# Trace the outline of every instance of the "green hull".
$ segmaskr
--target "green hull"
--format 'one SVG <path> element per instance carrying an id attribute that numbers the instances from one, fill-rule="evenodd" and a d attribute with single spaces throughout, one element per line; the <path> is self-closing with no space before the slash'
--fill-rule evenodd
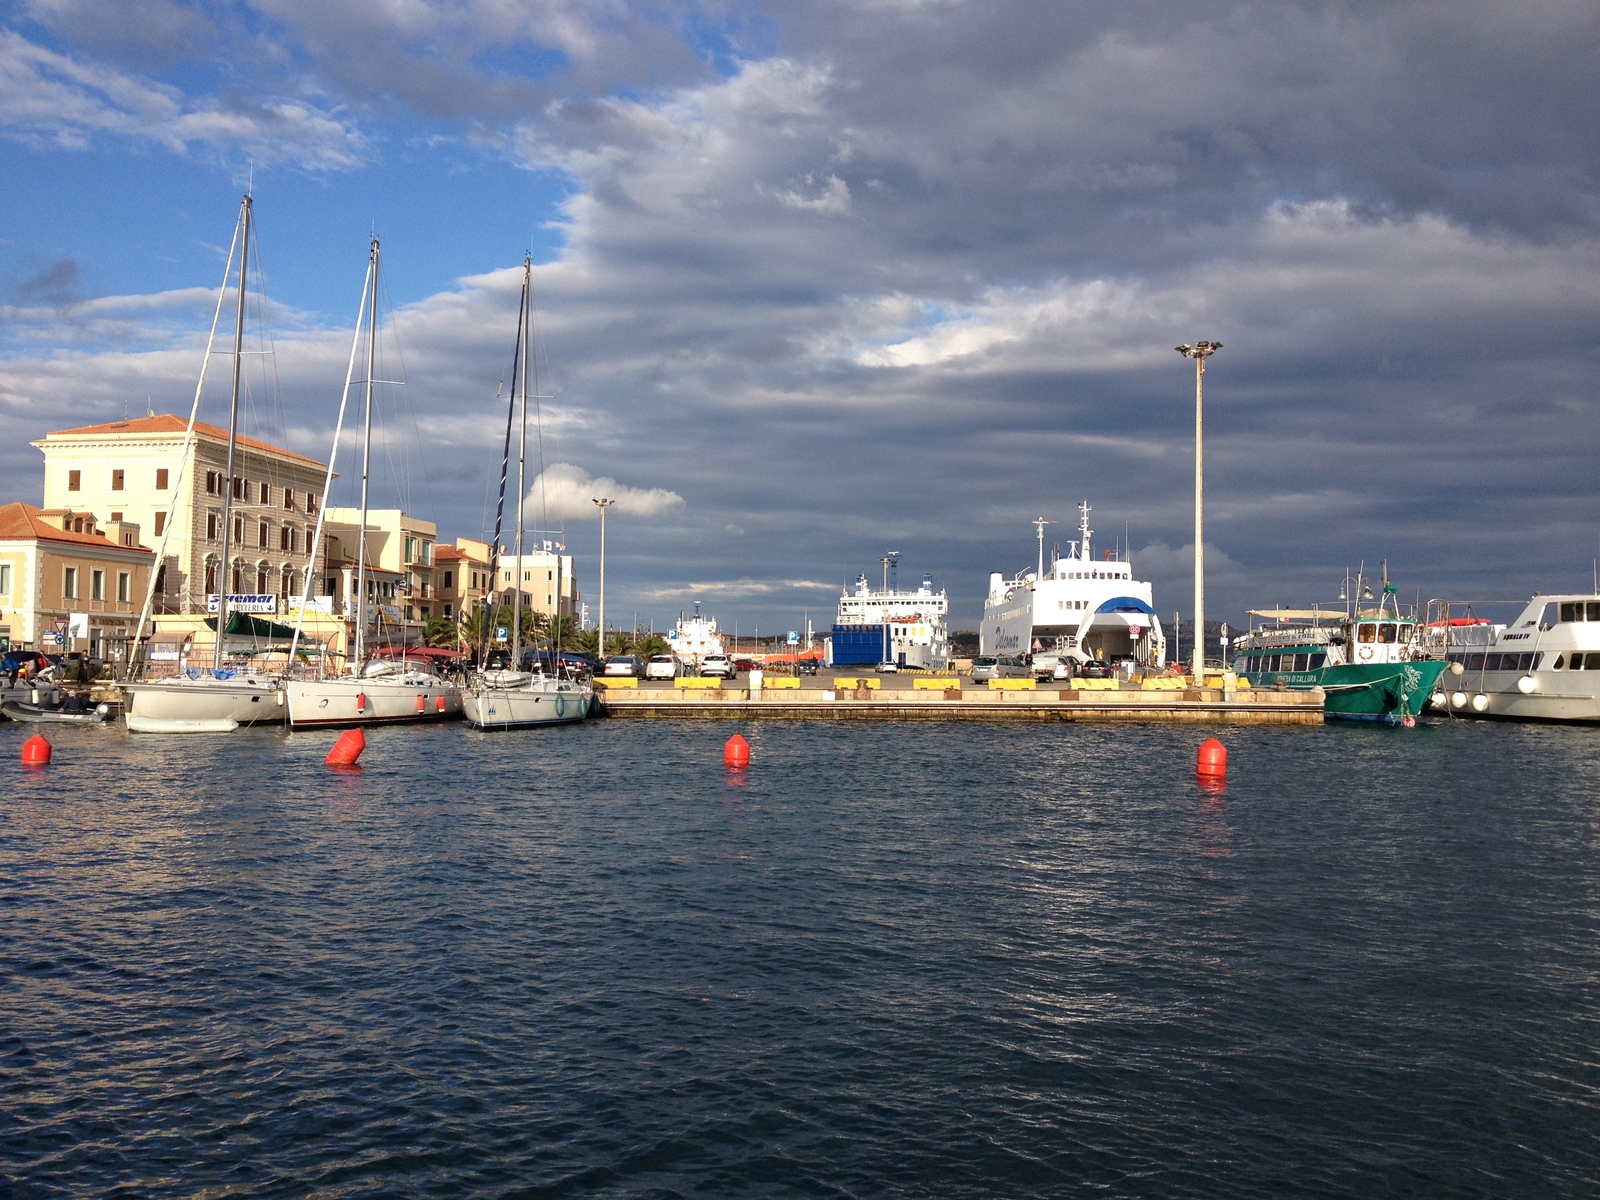
<path id="1" fill-rule="evenodd" d="M 1417 660 L 1412 662 L 1376 664 L 1342 664 L 1313 671 L 1271 672 L 1243 675 L 1253 686 L 1267 688 L 1280 684 L 1292 690 L 1325 689 L 1325 718 L 1399 724 L 1407 717 L 1416 718 L 1427 704 L 1447 663 L 1435 660 Z"/>

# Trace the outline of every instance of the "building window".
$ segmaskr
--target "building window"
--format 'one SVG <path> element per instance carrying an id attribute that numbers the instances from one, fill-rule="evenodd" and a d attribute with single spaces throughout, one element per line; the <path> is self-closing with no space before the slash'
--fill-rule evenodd
<path id="1" fill-rule="evenodd" d="M 267 482 L 263 481 L 259 485 L 259 491 L 260 503 L 265 506 L 270 504 L 270 486 Z"/>
<path id="2" fill-rule="evenodd" d="M 239 500 L 245 500 L 245 482 L 242 477 L 234 477 L 232 481 L 232 494 L 234 499 Z"/>
<path id="3" fill-rule="evenodd" d="M 122 522 L 124 515 L 122 511 L 113 511 L 110 515 L 110 520 L 113 522 Z"/>
<path id="4" fill-rule="evenodd" d="M 243 579 L 242 570 L 242 564 L 236 563 L 232 566 L 231 577 L 231 591 L 236 594 L 242 592 Z"/>
<path id="5" fill-rule="evenodd" d="M 68 471 L 68 490 L 74 492 L 81 490 L 81 471 L 76 469 Z"/>
<path id="6" fill-rule="evenodd" d="M 404 538 L 404 562 L 409 563 L 414 560 L 416 543 L 414 538 L 409 537 Z"/>
<path id="7" fill-rule="evenodd" d="M 208 595 L 216 592 L 217 588 L 216 572 L 217 564 L 209 560 L 205 566 L 205 590 Z"/>
<path id="8" fill-rule="evenodd" d="M 256 594 L 266 594 L 267 590 L 267 583 L 268 569 L 266 563 L 260 563 L 257 569 L 257 581 Z"/>
<path id="9" fill-rule="evenodd" d="M 279 529 L 279 550 L 288 550 L 290 547 L 291 527 L 285 526 Z"/>
<path id="10" fill-rule="evenodd" d="M 77 575 L 78 577 L 78 568 L 69 566 L 64 568 L 63 575 L 63 596 L 67 599 L 76 599 L 78 590 Z"/>
<path id="11" fill-rule="evenodd" d="M 232 539 L 235 545 L 242 546 L 243 542 L 243 520 L 242 516 L 235 516 L 233 519 L 233 526 Z"/>
<path id="12" fill-rule="evenodd" d="M 11 593 L 11 574 L 12 568 L 10 563 L 0 563 L 0 595 L 5 595 L 9 596 Z"/>
<path id="13" fill-rule="evenodd" d="M 261 521 L 258 527 L 258 545 L 264 548 L 268 547 L 269 543 L 269 531 L 267 522 Z"/>
<path id="14" fill-rule="evenodd" d="M 118 491 L 124 490 L 125 476 L 124 470 L 120 469 L 114 469 L 111 474 L 111 490 Z"/>
<path id="15" fill-rule="evenodd" d="M 425 565 L 431 565 L 433 544 L 430 540 L 424 539 L 421 544 L 421 562 Z"/>
<path id="16" fill-rule="evenodd" d="M 166 595 L 166 567 L 164 563 L 157 571 L 155 586 L 154 590 L 162 595 Z"/>
<path id="17" fill-rule="evenodd" d="M 215 471 L 208 471 L 206 475 L 206 493 L 213 495 L 219 494 L 219 473 Z"/>
<path id="18" fill-rule="evenodd" d="M 448 589 L 453 586 L 453 572 L 449 570 L 443 571 L 442 584 L 443 588 Z"/>
<path id="19" fill-rule="evenodd" d="M 313 515 L 318 511 L 318 497 L 313 493 L 308 492 L 306 498 L 306 513 Z"/>
<path id="20" fill-rule="evenodd" d="M 207 539 L 211 541 L 216 541 L 220 535 L 220 516 L 215 513 L 207 513 Z"/>
<path id="21" fill-rule="evenodd" d="M 446 602 L 443 607 L 443 614 L 447 619 L 453 615 L 451 603 Z"/>
<path id="22" fill-rule="evenodd" d="M 169 485 L 169 472 L 167 468 L 158 468 L 156 471 L 156 478 L 155 485 L 157 490 L 166 490 Z"/>
<path id="23" fill-rule="evenodd" d="M 163 512 L 157 512 L 154 516 L 154 536 L 160 537 L 164 532 L 167 513 Z"/>
<path id="24" fill-rule="evenodd" d="M 413 607 L 409 604 L 404 607 L 405 620 L 415 620 Z"/>
<path id="25" fill-rule="evenodd" d="M 121 603 L 128 603 L 130 599 L 131 579 L 129 572 L 118 572 L 117 600 Z"/>

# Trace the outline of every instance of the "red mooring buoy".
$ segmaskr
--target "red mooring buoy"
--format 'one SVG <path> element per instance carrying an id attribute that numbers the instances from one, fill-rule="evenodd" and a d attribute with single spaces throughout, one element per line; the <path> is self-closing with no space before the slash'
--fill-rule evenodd
<path id="1" fill-rule="evenodd" d="M 366 744 L 364 735 L 360 728 L 346 730 L 341 734 L 328 754 L 325 763 L 331 766 L 355 766 Z"/>
<path id="2" fill-rule="evenodd" d="M 1197 774 L 1203 777 L 1216 779 L 1225 778 L 1227 771 L 1227 752 L 1225 746 L 1213 736 L 1199 746 L 1197 758 Z"/>
<path id="3" fill-rule="evenodd" d="M 748 765 L 750 760 L 750 748 L 748 742 L 740 734 L 735 734 L 725 742 L 724 751 L 724 760 L 726 765 L 732 767 L 744 767 Z"/>
<path id="4" fill-rule="evenodd" d="M 44 737 L 36 734 L 23 744 L 21 752 L 21 763 L 26 766 L 44 766 L 50 763 L 53 750 L 52 744 Z"/>

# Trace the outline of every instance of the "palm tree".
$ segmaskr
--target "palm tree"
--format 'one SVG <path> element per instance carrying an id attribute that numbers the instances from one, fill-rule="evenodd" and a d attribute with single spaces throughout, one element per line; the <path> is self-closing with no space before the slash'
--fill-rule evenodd
<path id="1" fill-rule="evenodd" d="M 423 644 L 429 647 L 454 649 L 458 648 L 461 635 L 459 626 L 455 621 L 444 617 L 430 617 L 425 621 Z"/>

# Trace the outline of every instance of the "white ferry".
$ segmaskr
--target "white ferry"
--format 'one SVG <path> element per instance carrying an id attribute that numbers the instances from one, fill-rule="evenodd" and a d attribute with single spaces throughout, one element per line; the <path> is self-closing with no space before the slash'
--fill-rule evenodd
<path id="1" fill-rule="evenodd" d="M 1451 620 L 1447 607 L 1436 602 L 1445 616 L 1429 625 L 1429 632 L 1439 639 L 1449 666 L 1433 696 L 1434 707 L 1462 715 L 1535 720 L 1600 722 L 1600 594 L 1534 595 L 1517 620 L 1505 627 Z"/>
<path id="2" fill-rule="evenodd" d="M 715 618 L 701 616 L 700 602 L 696 602 L 693 616 L 687 616 L 681 611 L 676 628 L 665 635 L 675 656 L 685 662 L 696 666 L 705 655 L 725 655 L 723 643 L 718 633 Z"/>
<path id="3" fill-rule="evenodd" d="M 947 630 L 948 596 L 945 590 L 934 591 L 931 576 L 925 575 L 917 589 L 903 592 L 891 578 L 883 590 L 873 591 L 864 574 L 858 576 L 853 591 L 846 589 L 840 597 L 836 619 L 829 638 L 827 662 L 835 666 L 866 666 L 888 661 L 902 668 L 940 670 L 949 664 Z M 895 556 L 890 555 L 890 565 L 895 567 Z"/>
<path id="4" fill-rule="evenodd" d="M 1093 559 L 1089 503 L 1080 503 L 1080 539 L 1054 558 L 1047 572 L 1044 561 L 1044 517 L 1035 520 L 1039 544 L 1037 567 L 1008 579 L 999 572 L 991 574 L 980 633 L 981 654 L 993 656 L 1033 654 L 1037 666 L 1040 656 L 1052 655 L 1075 660 L 1127 661 L 1159 669 L 1166 664 L 1165 634 L 1154 610 L 1151 584 L 1133 579 L 1131 563 L 1108 555 L 1101 562 Z"/>

